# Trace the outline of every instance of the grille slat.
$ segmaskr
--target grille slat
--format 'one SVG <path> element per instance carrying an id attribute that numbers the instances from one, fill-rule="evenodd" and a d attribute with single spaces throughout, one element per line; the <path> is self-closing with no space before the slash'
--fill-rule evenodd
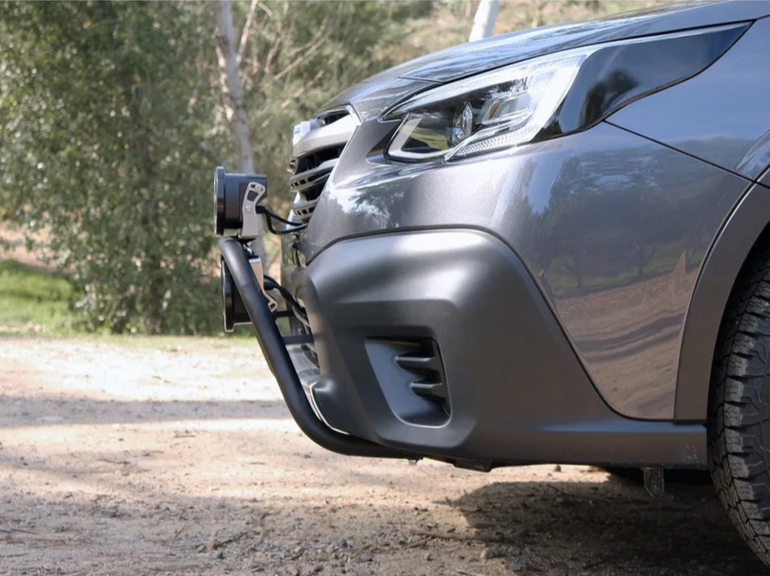
<path id="1" fill-rule="evenodd" d="M 291 188 L 293 192 L 304 192 L 307 197 L 311 195 L 306 193 L 308 190 L 312 190 L 320 186 L 322 187 L 328 179 L 329 173 L 327 173 L 318 178 L 314 179 L 315 180 L 296 182 L 291 184 Z"/>
<path id="2" fill-rule="evenodd" d="M 306 222 L 310 219 L 320 196 L 336 164 L 338 159 L 359 123 L 358 119 L 348 108 L 323 112 L 312 120 L 294 126 L 292 156 L 289 162 L 289 189 L 295 196 L 292 212 L 294 219 Z"/>

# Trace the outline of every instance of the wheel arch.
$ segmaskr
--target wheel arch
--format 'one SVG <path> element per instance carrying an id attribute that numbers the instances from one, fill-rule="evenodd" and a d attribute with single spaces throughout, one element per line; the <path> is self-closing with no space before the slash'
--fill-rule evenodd
<path id="1" fill-rule="evenodd" d="M 709 391 L 713 361 L 721 324 L 730 296 L 743 267 L 754 249 L 766 242 L 770 242 L 770 188 L 759 184 L 752 184 L 728 218 L 708 254 L 697 282 L 687 313 L 682 337 L 678 367 L 674 417 L 678 421 L 705 421 L 707 416 Z"/>

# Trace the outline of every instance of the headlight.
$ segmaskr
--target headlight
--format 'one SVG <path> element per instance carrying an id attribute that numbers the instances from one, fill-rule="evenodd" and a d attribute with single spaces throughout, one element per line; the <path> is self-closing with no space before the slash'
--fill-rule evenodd
<path id="1" fill-rule="evenodd" d="M 579 53 L 561 54 L 555 57 L 541 58 L 447 85 L 418 96 L 390 113 L 389 117 L 407 115 L 387 151 L 394 158 L 416 160 L 444 156 L 464 156 L 519 144 L 531 140 L 551 117 L 572 84 L 581 65 L 590 52 L 584 51 Z"/>
<path id="2" fill-rule="evenodd" d="M 385 119 L 401 118 L 402 122 L 390 143 L 386 154 L 394 159 L 416 161 L 438 158 L 460 158 L 510 147 L 571 132 L 594 124 L 630 100 L 691 77 L 715 61 L 749 27 L 745 23 L 596 45 L 548 55 L 447 84 L 417 95 L 384 115 Z"/>

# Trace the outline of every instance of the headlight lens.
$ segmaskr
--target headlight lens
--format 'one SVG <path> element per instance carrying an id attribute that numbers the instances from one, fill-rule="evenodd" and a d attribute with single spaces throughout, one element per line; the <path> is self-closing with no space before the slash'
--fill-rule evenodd
<path id="1" fill-rule="evenodd" d="M 387 117 L 406 116 L 388 148 L 388 154 L 396 159 L 419 160 L 440 157 L 462 157 L 528 142 L 545 126 L 563 100 L 573 82 L 582 63 L 596 48 L 590 48 L 533 60 L 444 86 L 418 96 L 389 113 Z"/>

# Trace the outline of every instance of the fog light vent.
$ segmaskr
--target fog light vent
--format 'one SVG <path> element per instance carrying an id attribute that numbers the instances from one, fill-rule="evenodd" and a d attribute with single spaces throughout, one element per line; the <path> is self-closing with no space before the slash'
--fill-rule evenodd
<path id="1" fill-rule="evenodd" d="M 388 340 L 368 339 L 365 344 L 374 375 L 391 410 L 401 420 L 406 423 L 421 426 L 441 426 L 448 421 L 451 413 L 450 404 L 450 396 L 438 345 L 430 338 Z"/>
<path id="2" fill-rule="evenodd" d="M 437 345 L 433 340 L 416 343 L 418 350 L 397 356 L 396 363 L 401 368 L 416 375 L 420 378 L 412 382 L 409 387 L 414 394 L 440 402 L 448 412 L 448 393 L 441 360 Z"/>

